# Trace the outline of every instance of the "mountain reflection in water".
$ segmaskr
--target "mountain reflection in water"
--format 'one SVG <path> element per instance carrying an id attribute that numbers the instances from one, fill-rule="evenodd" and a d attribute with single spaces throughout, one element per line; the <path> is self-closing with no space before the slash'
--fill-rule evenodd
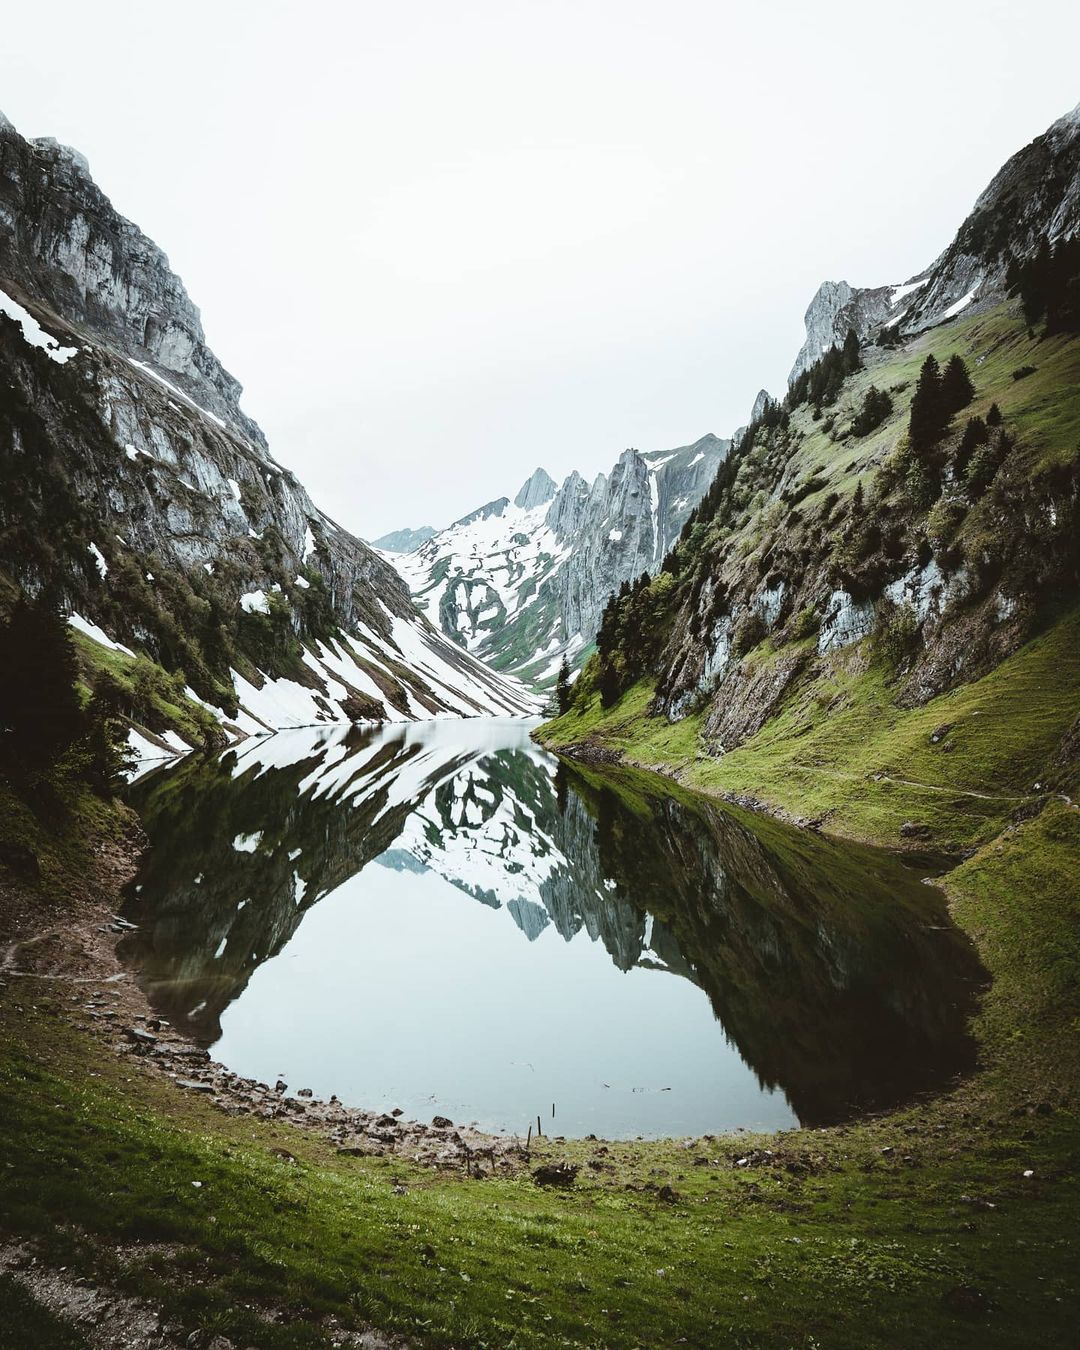
<path id="1" fill-rule="evenodd" d="M 121 947 L 156 1009 L 240 1072 L 267 1079 L 280 1071 L 359 1106 L 399 1105 L 418 1117 L 450 1107 L 490 1128 L 518 1129 L 557 1099 L 560 1133 L 648 1134 L 831 1123 L 896 1104 L 970 1069 L 974 1048 L 965 1028 L 983 974 L 966 939 L 948 920 L 941 895 L 891 855 L 822 838 L 694 798 L 646 775 L 572 770 L 532 744 L 522 722 L 475 722 L 285 732 L 211 757 L 191 756 L 140 781 L 129 792 L 151 842 L 124 914 L 139 927 Z"/>

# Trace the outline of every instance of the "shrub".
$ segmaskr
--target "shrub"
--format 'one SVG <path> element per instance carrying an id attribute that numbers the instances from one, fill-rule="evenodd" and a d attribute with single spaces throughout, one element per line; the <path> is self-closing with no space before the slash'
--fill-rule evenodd
<path id="1" fill-rule="evenodd" d="M 883 598 L 878 607 L 876 627 L 873 638 L 874 652 L 893 673 L 901 671 L 908 663 L 918 647 L 920 638 L 918 618 L 914 609 L 909 603 L 896 604 Z"/>
<path id="2" fill-rule="evenodd" d="M 866 436 L 883 424 L 893 411 L 893 403 L 889 394 L 871 385 L 865 394 L 861 408 L 852 423 L 852 433 L 858 437 Z"/>
<path id="3" fill-rule="evenodd" d="M 799 611 L 792 620 L 790 632 L 793 640 L 798 641 L 811 637 L 819 631 L 820 625 L 820 619 L 814 606 L 808 605 Z"/>
<path id="4" fill-rule="evenodd" d="M 764 620 L 756 610 L 747 610 L 739 620 L 732 635 L 731 646 L 732 654 L 737 657 L 744 655 L 760 644 L 767 635 L 768 630 Z"/>

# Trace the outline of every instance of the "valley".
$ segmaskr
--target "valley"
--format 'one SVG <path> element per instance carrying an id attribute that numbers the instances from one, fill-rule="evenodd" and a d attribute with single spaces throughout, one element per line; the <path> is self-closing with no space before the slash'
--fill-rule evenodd
<path id="1" fill-rule="evenodd" d="M 208 347 L 198 312 L 158 246 L 111 207 L 79 152 L 0 122 L 0 1011 L 0 1346 L 71 1350 L 434 1345 L 1068 1346 L 1076 1336 L 1080 1055 L 1080 119 L 1078 107 L 1010 158 L 936 260 L 901 285 L 822 284 L 806 313 L 806 339 L 780 397 L 760 391 L 745 427 L 668 451 L 626 449 L 606 473 L 555 480 L 543 469 L 444 528 L 393 521 L 371 546 L 318 507 L 240 405 L 240 387 Z"/>

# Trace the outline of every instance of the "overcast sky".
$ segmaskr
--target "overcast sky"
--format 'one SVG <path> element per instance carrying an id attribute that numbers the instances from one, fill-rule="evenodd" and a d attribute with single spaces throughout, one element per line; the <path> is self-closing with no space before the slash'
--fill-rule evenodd
<path id="1" fill-rule="evenodd" d="M 188 0 L 183 6 L 142 0 L 5 4 L 0 41 L 0 106 L 24 135 L 52 135 L 80 149 L 112 202 L 163 246 L 202 313 L 210 344 L 245 387 L 244 407 L 266 429 L 273 451 L 341 522 L 369 538 L 399 525 L 440 524 L 516 487 L 540 463 L 559 480 L 574 467 L 591 477 L 628 445 L 659 450 L 741 423 L 760 385 L 779 392 L 802 339 L 802 314 L 822 278 L 876 285 L 905 280 L 939 253 L 1000 163 L 1080 100 L 1080 4 L 1039 2 L 769 3 L 609 0 L 413 0 L 408 4 Z"/>

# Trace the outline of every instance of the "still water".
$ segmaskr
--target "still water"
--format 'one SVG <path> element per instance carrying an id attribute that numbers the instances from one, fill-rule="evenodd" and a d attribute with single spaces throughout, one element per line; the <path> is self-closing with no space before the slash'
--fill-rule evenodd
<path id="1" fill-rule="evenodd" d="M 826 1124 L 889 1106 L 948 1082 L 973 1064 L 966 1024 L 983 975 L 966 940 L 949 922 L 939 891 L 891 855 L 817 837 L 688 796 L 649 776 L 571 769 L 529 741 L 530 722 L 442 721 L 376 730 L 341 728 L 292 731 L 161 769 L 130 789 L 151 843 L 125 912 L 138 927 L 122 947 L 155 1008 L 239 1074 L 368 1107 L 522 1133 L 540 1115 L 546 1133 L 627 1137 Z"/>

